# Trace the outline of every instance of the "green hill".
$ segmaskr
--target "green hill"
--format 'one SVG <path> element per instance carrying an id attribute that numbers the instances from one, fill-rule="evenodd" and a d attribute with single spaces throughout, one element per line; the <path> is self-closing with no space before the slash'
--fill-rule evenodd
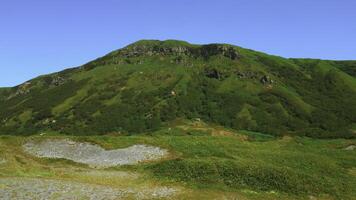
<path id="1" fill-rule="evenodd" d="M 352 138 L 356 136 L 356 61 L 334 61 L 311 59 L 288 59 L 226 44 L 193 45 L 186 42 L 170 40 L 164 41 L 142 40 L 76 68 L 68 69 L 57 73 L 41 76 L 15 87 L 0 89 L 0 134 L 28 135 L 44 131 L 51 131 L 69 134 L 82 135 L 115 133 L 120 134 L 136 134 L 155 131 L 178 119 L 187 119 L 198 120 L 239 130 L 262 132 L 274 135 L 296 135 L 323 138 Z"/>

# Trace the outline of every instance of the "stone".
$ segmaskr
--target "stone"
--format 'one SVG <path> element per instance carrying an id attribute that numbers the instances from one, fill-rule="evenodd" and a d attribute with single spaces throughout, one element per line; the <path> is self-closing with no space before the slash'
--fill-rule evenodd
<path id="1" fill-rule="evenodd" d="M 208 69 L 204 71 L 206 72 L 205 73 L 208 78 L 220 79 L 220 73 L 215 69 Z"/>
<path id="2" fill-rule="evenodd" d="M 3 159 L 5 158 L 0 158 L 0 165 L 8 163 L 7 162 L 7 160 Z"/>
<path id="3" fill-rule="evenodd" d="M 347 147 L 343 149 L 346 150 L 351 151 L 355 149 L 356 149 L 356 145 L 350 145 Z"/>
<path id="4" fill-rule="evenodd" d="M 138 188 L 134 187 L 115 187 L 71 181 L 49 179 L 33 178 L 0 178 L 0 199 L 15 199 L 19 200 L 36 199 L 58 199 L 75 200 L 79 199 L 100 200 L 132 199 L 152 199 L 169 198 L 175 195 L 179 192 L 179 189 L 170 187 L 159 186 Z"/>
<path id="5" fill-rule="evenodd" d="M 67 80 L 62 77 L 58 75 L 56 75 L 52 77 L 51 85 L 54 86 L 58 86 L 63 85 L 66 81 Z"/>
<path id="6" fill-rule="evenodd" d="M 265 85 L 269 84 L 273 84 L 275 82 L 267 75 L 266 75 L 262 76 L 262 78 L 260 80 L 261 83 Z"/>
<path id="7" fill-rule="evenodd" d="M 121 149 L 110 150 L 106 150 L 101 147 L 97 145 L 88 143 L 86 142 L 82 143 L 73 141 L 68 139 L 62 139 L 48 140 L 50 139 L 39 142 L 35 142 L 31 141 L 24 144 L 23 147 L 24 151 L 34 156 L 44 158 L 62 158 L 74 161 L 75 162 L 86 164 L 94 168 L 104 168 L 122 165 L 130 165 L 137 164 L 144 161 L 152 161 L 160 159 L 168 156 L 168 151 L 164 149 L 157 147 L 145 145 L 134 145 L 130 147 Z"/>

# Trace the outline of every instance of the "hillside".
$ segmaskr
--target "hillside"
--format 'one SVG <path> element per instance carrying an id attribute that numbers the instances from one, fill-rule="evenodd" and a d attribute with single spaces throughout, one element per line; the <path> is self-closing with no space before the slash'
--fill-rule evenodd
<path id="1" fill-rule="evenodd" d="M 226 44 L 193 45 L 186 42 L 170 40 L 166 41 L 142 40 L 76 68 L 68 69 L 57 73 L 41 76 L 15 87 L 0 89 L 0 134 L 27 135 L 47 131 L 78 135 L 114 134 L 136 134 L 155 131 L 168 126 L 178 119 L 189 119 L 223 126 L 238 130 L 245 130 L 268 133 L 274 135 L 295 135 L 322 138 L 354 138 L 356 134 L 356 61 L 335 61 L 311 59 L 288 59 Z"/>

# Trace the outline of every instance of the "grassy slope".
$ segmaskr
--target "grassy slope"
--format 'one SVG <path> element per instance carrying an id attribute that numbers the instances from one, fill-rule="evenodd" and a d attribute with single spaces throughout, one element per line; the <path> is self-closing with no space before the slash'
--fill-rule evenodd
<path id="1" fill-rule="evenodd" d="M 58 73 L 44 76 L 31 80 L 31 86 L 18 86 L 0 96 L 0 134 L 31 134 L 46 130 L 53 130 L 70 134 L 102 134 L 110 132 L 137 133 L 156 130 L 166 123 L 177 118 L 198 118 L 239 130 L 243 129 L 264 132 L 276 135 L 305 135 L 315 137 L 355 137 L 352 127 L 356 125 L 356 90 L 356 80 L 353 73 L 354 61 L 328 61 L 305 59 L 287 59 L 229 45 L 216 44 L 202 46 L 171 40 L 169 41 L 140 41 L 75 69 L 71 69 Z M 262 84 L 261 79 L 264 75 L 273 80 L 273 84 Z M 29 91 L 22 94 L 13 96 L 19 91 Z M 64 79 L 59 85 L 57 79 Z"/>
<path id="2" fill-rule="evenodd" d="M 213 199 L 225 197 L 244 199 L 304 199 L 310 195 L 322 199 L 352 199 L 356 194 L 356 181 L 355 172 L 356 168 L 355 151 L 347 151 L 342 149 L 351 144 L 355 144 L 356 140 L 322 140 L 286 137 L 277 140 L 263 134 L 246 132 L 242 134 L 219 127 L 191 124 L 183 124 L 179 123 L 169 128 L 160 130 L 152 135 L 128 136 L 115 137 L 111 136 L 72 136 L 71 139 L 81 141 L 87 141 L 99 144 L 108 149 L 121 148 L 136 144 L 147 144 L 154 145 L 169 149 L 173 155 L 170 159 L 136 166 L 118 167 L 110 169 L 116 171 L 130 171 L 142 174 L 141 178 L 134 180 L 91 178 L 79 173 L 86 170 L 85 166 L 62 160 L 42 159 L 34 158 L 23 153 L 20 146 L 26 141 L 32 139 L 40 140 L 50 138 L 66 138 L 70 136 L 34 136 L 29 138 L 25 137 L 4 136 L 0 137 L 0 155 L 9 161 L 5 164 L 0 165 L 0 176 L 12 176 L 62 179 L 116 186 L 165 185 L 172 185 L 184 188 L 180 198 L 207 199 Z M 211 136 L 213 132 L 224 133 L 223 135 Z"/>

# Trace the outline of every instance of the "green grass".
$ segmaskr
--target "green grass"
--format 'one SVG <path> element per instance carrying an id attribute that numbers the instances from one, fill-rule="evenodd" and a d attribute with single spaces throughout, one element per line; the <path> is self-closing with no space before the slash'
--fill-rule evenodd
<path id="1" fill-rule="evenodd" d="M 0 165 L 0 176 L 32 177 L 66 179 L 113 186 L 123 184 L 174 185 L 184 188 L 184 194 L 179 198 L 210 199 L 305 199 L 313 196 L 322 199 L 353 199 L 356 195 L 356 151 L 345 151 L 345 147 L 355 143 L 356 125 L 356 96 L 355 61 L 327 61 L 312 59 L 287 59 L 226 44 L 194 45 L 180 41 L 151 41 L 143 40 L 111 53 L 81 67 L 33 79 L 28 87 L 0 88 L 0 134 L 13 136 L 0 136 L 0 156 L 9 162 Z M 86 166 L 64 160 L 42 159 L 32 157 L 21 151 L 21 144 L 30 139 L 40 140 L 49 138 L 70 138 L 74 140 L 96 143 L 108 149 L 122 148 L 135 144 L 150 144 L 171 150 L 171 158 L 135 166 L 116 167 L 109 170 L 138 172 L 143 176 L 137 180 L 106 180 L 102 177 L 97 179 L 78 174 L 76 170 L 90 170 Z M 65 80 L 63 84 L 57 85 L 50 83 L 58 75 Z M 262 76 L 270 76 L 274 84 L 261 84 Z M 22 88 L 29 89 L 23 94 L 15 95 Z M 31 137 L 19 137 L 13 135 L 34 135 Z M 305 136 L 328 139 L 311 139 Z M 46 133 L 43 137 L 37 133 Z"/>
<path id="2" fill-rule="evenodd" d="M 24 137 L 4 136 L 0 137 L 0 152 L 2 157 L 10 161 L 6 164 L 0 166 L 0 176 L 23 176 L 30 177 L 67 178 L 74 180 L 97 182 L 89 177 L 79 177 L 69 171 L 64 175 L 60 175 L 65 169 L 86 168 L 85 166 L 63 160 L 43 159 L 34 158 L 23 153 L 20 147 L 26 140 L 41 140 L 51 138 L 70 138 L 77 141 L 85 141 L 98 144 L 107 149 L 123 148 L 135 144 L 147 144 L 169 149 L 171 157 L 162 161 L 133 166 L 116 167 L 111 170 L 130 171 L 142 174 L 145 180 L 151 184 L 156 183 L 163 185 L 174 185 L 185 188 L 185 192 L 190 195 L 194 194 L 197 199 L 199 193 L 206 192 L 214 197 L 224 194 L 230 194 L 236 197 L 251 199 L 302 199 L 312 196 L 323 199 L 352 199 L 356 194 L 356 179 L 355 175 L 356 163 L 356 152 L 343 149 L 351 144 L 356 144 L 355 140 L 338 139 L 334 140 L 321 140 L 298 137 L 290 137 L 274 138 L 264 134 L 246 131 L 241 134 L 249 137 L 243 139 L 238 132 L 230 136 L 213 136 L 200 134 L 191 137 L 183 133 L 178 136 L 161 134 L 159 132 L 144 136 L 64 136 L 60 135 Z M 110 184 L 118 182 L 114 180 L 106 182 L 101 179 L 100 184 Z M 131 181 L 130 184 L 138 184 L 140 181 Z M 176 132 L 183 131 L 183 129 L 175 129 Z"/>
<path id="3" fill-rule="evenodd" d="M 155 164 L 148 164 L 144 169 L 152 172 L 154 176 L 171 181 L 186 182 L 194 188 L 219 188 L 225 191 L 239 191 L 245 189 L 262 192 L 274 191 L 298 196 L 313 195 L 329 195 L 335 198 L 351 198 L 355 193 L 355 177 L 349 175 L 350 171 L 356 166 L 355 152 L 342 150 L 352 141 L 346 140 L 313 140 L 305 138 L 285 138 L 260 142 L 261 140 L 247 142 L 231 137 L 189 136 L 161 136 L 152 138 L 138 137 L 130 137 L 126 140 L 120 142 L 132 144 L 133 140 L 139 143 L 143 142 L 154 145 L 158 145 L 172 150 L 178 158 Z"/>
<path id="4" fill-rule="evenodd" d="M 0 90 L 0 134 L 12 134 L 25 135 L 48 130 L 69 134 L 84 135 L 95 135 L 116 132 L 135 134 L 158 130 L 165 124 L 180 118 L 192 119 L 199 118 L 207 122 L 238 130 L 247 130 L 275 135 L 289 135 L 308 136 L 318 138 L 356 138 L 351 126 L 356 123 L 356 80 L 353 74 L 354 61 L 330 61 L 307 59 L 287 59 L 227 44 L 196 45 L 174 40 L 162 41 L 143 40 L 113 52 L 77 68 L 71 69 L 30 80 L 31 84 L 24 87 L 4 88 Z M 51 82 L 59 76 L 64 80 L 64 84 L 56 85 Z M 260 81 L 265 75 L 274 82 L 270 84 L 264 84 Z M 49 120 L 57 123 L 45 123 Z M 15 95 L 19 91 L 25 93 Z"/>

